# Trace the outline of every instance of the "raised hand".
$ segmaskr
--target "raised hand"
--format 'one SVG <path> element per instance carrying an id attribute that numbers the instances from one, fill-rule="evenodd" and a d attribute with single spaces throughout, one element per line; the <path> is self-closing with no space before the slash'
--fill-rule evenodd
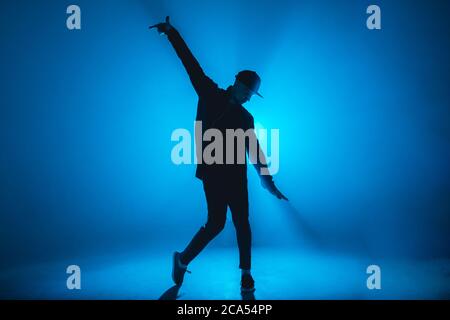
<path id="1" fill-rule="evenodd" d="M 266 189 L 272 194 L 278 198 L 278 199 L 283 200 L 289 201 L 288 198 L 283 195 L 278 189 L 273 181 L 268 181 L 262 180 L 262 186 Z"/>
<path id="2" fill-rule="evenodd" d="M 156 28 L 159 34 L 167 34 L 167 33 L 172 27 L 170 23 L 170 18 L 171 17 L 167 16 L 165 22 L 160 23 L 150 26 L 149 29 L 151 29 Z"/>

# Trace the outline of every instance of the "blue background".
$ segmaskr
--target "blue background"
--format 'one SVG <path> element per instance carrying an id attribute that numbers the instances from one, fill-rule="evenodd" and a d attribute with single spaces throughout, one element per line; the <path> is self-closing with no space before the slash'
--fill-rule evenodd
<path id="1" fill-rule="evenodd" d="M 0 15 L 1 44 L 0 175 L 0 270 L 49 261 L 141 249 L 166 252 L 182 248 L 206 218 L 206 208 L 201 182 L 194 178 L 195 166 L 174 166 L 170 160 L 172 131 L 177 128 L 193 129 L 197 99 L 183 68 L 166 38 L 146 28 L 169 15 L 208 75 L 224 88 L 232 83 L 236 72 L 242 69 L 255 69 L 261 75 L 263 100 L 255 97 L 246 105 L 260 127 L 280 129 L 280 169 L 274 180 L 290 200 L 290 204 L 280 202 L 260 187 L 255 171 L 249 167 L 250 204 L 255 247 L 299 247 L 316 244 L 323 250 L 375 257 L 410 258 L 450 258 L 450 171 L 449 86 L 450 4 L 446 1 L 376 1 L 382 12 L 382 30 L 367 30 L 366 25 L 368 1 L 267 1 L 263 0 L 127 1 L 75 1 L 82 11 L 82 30 L 70 31 L 66 27 L 68 1 L 41 1 L 3 2 Z M 229 219 L 226 229 L 211 246 L 235 247 L 234 231 Z"/>

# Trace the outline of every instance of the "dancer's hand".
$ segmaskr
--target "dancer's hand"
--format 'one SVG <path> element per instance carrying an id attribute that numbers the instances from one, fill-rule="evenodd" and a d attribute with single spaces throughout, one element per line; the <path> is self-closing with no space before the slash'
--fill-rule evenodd
<path id="1" fill-rule="evenodd" d="M 167 32 L 173 28 L 171 24 L 170 25 L 170 20 L 169 16 L 167 16 L 165 22 L 159 23 L 149 27 L 149 29 L 151 29 L 156 28 L 159 34 L 167 34 Z"/>
<path id="2" fill-rule="evenodd" d="M 268 180 L 262 179 L 262 186 L 266 189 L 272 194 L 278 198 L 278 199 L 283 200 L 289 201 L 278 189 L 275 185 L 275 184 L 272 180 Z"/>

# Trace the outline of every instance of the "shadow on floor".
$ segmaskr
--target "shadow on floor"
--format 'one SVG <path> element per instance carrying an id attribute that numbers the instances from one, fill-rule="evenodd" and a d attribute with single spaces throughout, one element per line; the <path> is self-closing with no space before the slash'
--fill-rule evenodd
<path id="1" fill-rule="evenodd" d="M 158 300 L 177 300 L 182 295 L 179 295 L 180 286 L 174 285 L 168 289 L 162 294 Z M 254 292 L 249 292 L 251 293 L 241 293 L 242 300 L 248 301 L 255 300 Z"/>

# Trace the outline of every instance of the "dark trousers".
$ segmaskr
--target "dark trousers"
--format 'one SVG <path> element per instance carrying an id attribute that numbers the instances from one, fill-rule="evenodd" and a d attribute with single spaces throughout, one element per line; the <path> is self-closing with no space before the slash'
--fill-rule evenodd
<path id="1" fill-rule="evenodd" d="M 206 247 L 209 242 L 223 230 L 226 221 L 227 207 L 229 207 L 232 215 L 232 218 L 236 231 L 240 260 L 239 268 L 244 269 L 251 269 L 251 231 L 249 221 L 249 211 L 248 200 L 247 179 L 225 179 L 203 179 L 203 185 L 207 203 L 208 215 L 206 224 L 200 228 L 186 248 L 181 254 L 181 260 L 185 265 L 190 262 Z"/>

